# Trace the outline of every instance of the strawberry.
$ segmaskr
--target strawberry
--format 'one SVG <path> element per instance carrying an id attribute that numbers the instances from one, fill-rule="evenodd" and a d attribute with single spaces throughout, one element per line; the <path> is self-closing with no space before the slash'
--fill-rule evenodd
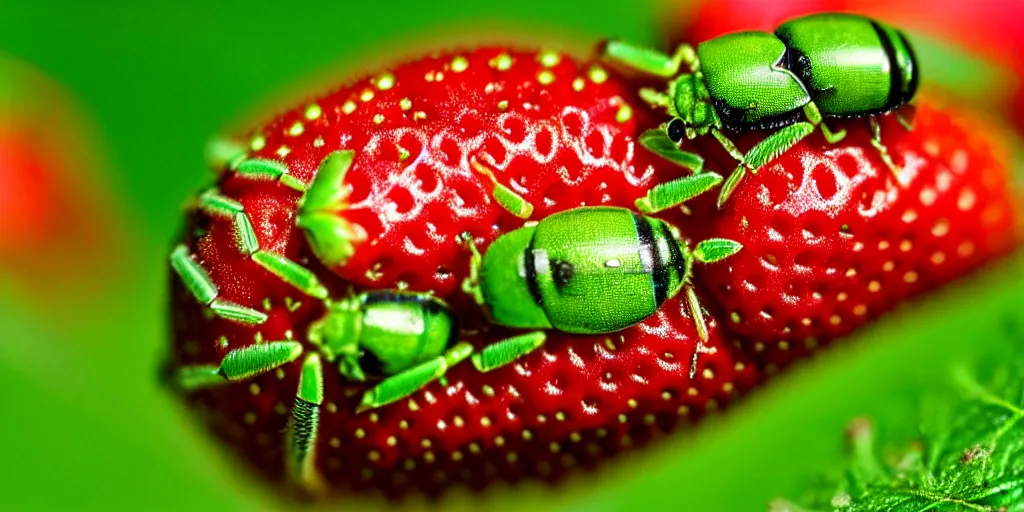
<path id="1" fill-rule="evenodd" d="M 482 251 L 498 236 L 547 215 L 585 204 L 630 206 L 651 187 L 669 178 L 655 173 L 656 157 L 640 150 L 634 136 L 650 125 L 630 87 L 611 78 L 603 69 L 554 52 L 529 53 L 485 47 L 470 52 L 442 54 L 407 63 L 303 103 L 248 134 L 246 151 L 235 152 L 231 141 L 217 146 L 221 171 L 215 194 L 204 194 L 189 215 L 189 228 L 172 261 L 180 275 L 171 275 L 173 344 L 168 370 L 188 403 L 239 456 L 271 480 L 298 483 L 304 491 L 331 493 L 377 488 L 395 499 L 415 490 L 435 497 L 456 483 L 479 489 L 495 480 L 558 479 L 576 466 L 587 467 L 724 405 L 756 384 L 761 376 L 746 356 L 727 343 L 714 319 L 708 319 L 708 337 L 702 342 L 679 297 L 669 300 L 655 315 L 633 327 L 606 337 L 549 333 L 546 345 L 512 364 L 484 374 L 467 362 L 449 368 L 444 379 L 390 405 L 358 413 L 367 384 L 343 379 L 336 364 L 323 364 L 322 394 L 296 395 L 302 379 L 312 380 L 318 347 L 309 341 L 310 324 L 325 316 L 324 297 L 341 298 L 365 289 L 397 288 L 431 293 L 447 301 L 464 325 L 459 338 L 480 347 L 513 334 L 482 321 L 480 307 L 458 286 L 468 274 L 470 254 L 457 240 L 468 231 Z M 237 383 L 224 383 L 215 368 L 226 356 L 251 347 L 280 351 L 277 368 Z M 333 169 L 324 158 L 353 150 L 341 190 L 328 201 L 299 199 L 307 183 Z M 309 271 L 299 292 L 239 248 L 259 246 L 258 252 L 277 254 Z M 304 471 L 295 479 L 285 432 L 309 432 L 304 419 L 319 415 Z M 183 285 L 182 268 L 206 274 L 215 291 L 201 295 Z M 252 235 L 239 237 L 237 213 L 242 208 Z M 684 228 L 687 220 L 677 211 L 662 216 Z M 343 235 L 325 243 L 323 231 Z M 330 230 L 308 229 L 319 223 Z"/>
<path id="2" fill-rule="evenodd" d="M 721 236 L 739 241 L 745 249 L 720 265 L 699 269 L 698 280 L 720 318 L 728 318 L 728 331 L 760 352 L 768 345 L 770 364 L 777 366 L 830 339 L 843 336 L 901 302 L 966 273 L 1009 251 L 1018 240 L 1019 220 L 1007 180 L 1007 158 L 987 140 L 991 126 L 952 116 L 922 102 L 912 131 L 903 130 L 893 116 L 880 116 L 884 141 L 902 169 L 899 185 L 871 146 L 869 129 L 863 121 L 847 121 L 848 138 L 834 146 L 810 137 L 760 170 L 754 179 L 741 185 L 733 199 L 717 212 L 714 204 L 694 204 L 694 215 L 708 220 L 694 225 L 693 236 Z M 744 135 L 741 145 L 757 143 L 758 133 Z M 730 157 L 719 155 L 724 166 Z"/>
<path id="3" fill-rule="evenodd" d="M 52 308 L 53 293 L 65 297 L 79 290 L 94 295 L 97 284 L 110 279 L 118 266 L 113 264 L 123 239 L 112 201 L 88 176 L 97 163 L 89 146 L 83 123 L 63 90 L 49 78 L 25 63 L 0 56 L 0 173 L 0 273 L 4 279 L 9 278 L 27 298 L 44 298 Z M 75 265 L 67 265 L 67 258 L 74 254 Z"/>
<path id="4" fill-rule="evenodd" d="M 308 183 L 325 157 L 337 149 L 358 148 L 346 179 L 349 189 L 342 208 L 335 212 L 350 239 L 351 253 L 325 262 L 336 274 L 355 285 L 377 288 L 400 286 L 450 296 L 460 283 L 457 273 L 468 256 L 451 238 L 466 229 L 485 242 L 524 222 L 493 201 L 491 174 L 535 206 L 533 219 L 579 204 L 626 204 L 657 183 L 650 161 L 633 162 L 636 149 L 625 136 L 646 122 L 643 110 L 632 108 L 633 90 L 611 80 L 603 69 L 575 62 L 555 52 L 520 54 L 496 48 L 425 58 L 356 82 L 336 92 L 281 115 L 250 134 L 248 157 L 282 161 L 294 178 Z M 291 211 L 298 195 L 289 190 L 270 186 L 266 198 L 281 204 L 282 211 Z M 262 219 L 283 224 L 270 243 L 276 247 L 299 229 L 286 219 Z M 228 179 L 223 190 L 250 186 L 250 182 Z M 238 283 L 238 290 L 249 288 L 249 283 Z"/>
<path id="5" fill-rule="evenodd" d="M 1020 84 L 1014 97 L 1014 103 L 1013 108 L 1014 116 L 1018 129 L 1024 131 L 1024 84 Z"/>

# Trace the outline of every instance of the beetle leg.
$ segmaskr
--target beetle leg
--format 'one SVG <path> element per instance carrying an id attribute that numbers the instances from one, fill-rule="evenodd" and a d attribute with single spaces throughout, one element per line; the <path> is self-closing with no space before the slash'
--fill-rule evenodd
<path id="1" fill-rule="evenodd" d="M 294 341 L 272 341 L 255 344 L 232 350 L 225 355 L 219 366 L 203 365 L 181 367 L 175 376 L 175 383 L 181 389 L 189 391 L 226 383 L 242 381 L 280 367 L 297 359 L 304 352 L 301 343 Z"/>
<path id="2" fill-rule="evenodd" d="M 685 291 L 686 297 L 687 308 L 693 320 L 700 340 L 705 342 L 708 338 L 708 329 L 704 318 L 703 309 L 699 302 L 693 287 L 687 284 Z"/>
<path id="3" fill-rule="evenodd" d="M 643 147 L 655 154 L 681 167 L 688 169 L 694 174 L 698 174 L 703 172 L 704 159 L 695 153 L 684 151 L 679 148 L 678 144 L 672 141 L 664 129 L 649 129 L 641 134 L 638 140 Z"/>
<path id="4" fill-rule="evenodd" d="M 800 122 L 782 128 L 766 138 L 748 151 L 741 161 L 740 165 L 736 168 L 723 185 L 718 200 L 718 208 L 722 207 L 732 194 L 748 170 L 755 173 L 759 169 L 787 151 L 815 130 L 815 126 L 807 122 Z"/>
<path id="5" fill-rule="evenodd" d="M 742 164 L 747 160 L 743 154 L 728 137 L 721 133 L 721 131 L 716 128 L 712 128 L 711 132 L 714 137 L 725 150 L 736 160 Z"/>
<path id="6" fill-rule="evenodd" d="M 232 168 L 238 176 L 246 179 L 262 181 L 276 181 L 287 187 L 300 192 L 305 192 L 308 188 L 306 184 L 293 176 L 289 172 L 288 166 L 284 163 L 279 161 L 259 158 L 239 160 Z"/>
<path id="7" fill-rule="evenodd" d="M 463 342 L 454 346 L 442 355 L 400 373 L 393 375 L 382 381 L 364 394 L 357 409 L 357 413 L 376 408 L 389 404 L 406 397 L 419 390 L 431 382 L 443 376 L 449 368 L 469 357 L 473 350 L 470 344 Z"/>
<path id="8" fill-rule="evenodd" d="M 700 62 L 697 54 L 693 46 L 686 44 L 680 44 L 677 48 L 673 56 L 674 61 L 681 64 L 686 64 L 692 74 L 700 70 Z"/>
<path id="9" fill-rule="evenodd" d="M 653 108 L 663 108 L 667 109 L 671 102 L 671 98 L 665 93 L 652 88 L 645 87 L 640 89 L 638 93 L 641 99 Z"/>
<path id="10" fill-rule="evenodd" d="M 907 104 L 897 110 L 893 113 L 897 121 L 905 130 L 909 131 L 913 130 L 916 117 L 916 107 L 912 104 Z"/>
<path id="11" fill-rule="evenodd" d="M 869 116 L 868 120 L 872 133 L 871 143 L 879 153 L 881 158 L 885 164 L 890 170 L 898 183 L 902 183 L 900 176 L 900 170 L 895 164 L 890 155 L 886 146 L 882 143 L 880 126 L 875 116 Z"/>
<path id="12" fill-rule="evenodd" d="M 690 373 L 689 375 L 692 380 L 696 372 L 696 365 L 698 356 L 704 343 L 708 338 L 708 329 L 704 317 L 703 309 L 692 286 L 687 284 L 685 291 L 687 307 L 688 311 L 694 322 L 695 328 L 698 334 L 698 341 L 691 364 Z"/>
<path id="13" fill-rule="evenodd" d="M 846 130 L 840 130 L 836 132 L 831 131 L 824 122 L 819 109 L 814 102 L 809 102 L 804 108 L 805 115 L 809 122 L 815 126 L 819 126 L 827 142 L 834 144 L 839 142 L 845 138 L 846 134 Z"/>
<path id="14" fill-rule="evenodd" d="M 640 72 L 649 75 L 666 78 L 672 78 L 678 73 L 681 66 L 684 62 L 689 66 L 695 65 L 696 54 L 693 49 L 687 45 L 680 46 L 672 57 L 662 52 L 649 48 L 631 44 L 621 41 L 608 41 L 604 46 L 601 56 L 601 60 L 610 65 Z"/>
<path id="15" fill-rule="evenodd" d="M 328 297 L 328 291 L 320 282 L 314 273 L 286 257 L 270 252 L 261 250 L 254 228 L 241 203 L 211 190 L 200 196 L 199 208 L 213 217 L 230 218 L 234 223 L 239 251 L 253 259 L 257 264 L 307 295 L 321 299 Z"/>
<path id="16" fill-rule="evenodd" d="M 701 241 L 697 244 L 691 253 L 696 260 L 706 264 L 718 262 L 739 252 L 743 246 L 738 242 L 729 239 L 719 238 L 712 238 Z"/>
<path id="17" fill-rule="evenodd" d="M 469 265 L 469 275 L 462 281 L 462 289 L 464 293 L 472 296 L 478 305 L 483 305 L 485 302 L 479 285 L 480 271 L 482 264 L 482 256 L 476 246 L 472 236 L 469 232 L 465 232 L 458 236 L 460 243 L 464 244 L 471 254 Z"/>
<path id="18" fill-rule="evenodd" d="M 703 309 L 692 285 L 687 284 L 684 291 L 687 309 L 694 322 L 699 339 L 691 363 L 690 378 L 694 377 L 697 367 L 697 361 L 699 353 L 715 353 L 716 348 L 709 348 L 704 344 L 708 339 L 708 328 L 704 318 Z M 691 252 L 693 259 L 705 264 L 714 263 L 732 256 L 740 251 L 743 246 L 739 243 L 730 239 L 718 238 L 702 240 Z"/>
<path id="19" fill-rule="evenodd" d="M 636 200 L 635 204 L 638 210 L 646 214 L 652 214 L 678 206 L 720 184 L 723 180 L 722 176 L 712 172 L 705 172 L 700 174 L 680 178 L 659 184 L 649 190 L 645 196 Z"/>
<path id="20" fill-rule="evenodd" d="M 228 382 L 220 372 L 219 366 L 213 365 L 194 365 L 180 368 L 174 375 L 173 382 L 174 386 L 181 390 L 190 391 L 225 384 Z"/>
<path id="21" fill-rule="evenodd" d="M 267 314 L 218 297 L 219 291 L 204 268 L 192 258 L 187 246 L 181 244 L 173 250 L 170 259 L 171 267 L 180 278 L 185 286 L 196 299 L 219 317 L 245 324 L 261 324 L 267 320 Z"/>
<path id="22" fill-rule="evenodd" d="M 542 331 L 537 331 L 508 338 L 487 346 L 480 351 L 472 355 L 472 362 L 478 371 L 487 372 L 508 364 L 540 347 L 546 340 L 546 333 Z"/>
<path id="23" fill-rule="evenodd" d="M 471 162 L 471 166 L 474 170 L 487 178 L 493 184 L 492 195 L 498 204 L 511 214 L 521 219 L 527 219 L 531 216 L 534 209 L 533 204 L 505 185 L 500 183 L 494 174 L 492 170 L 480 163 L 474 157 Z"/>
<path id="24" fill-rule="evenodd" d="M 322 484 L 315 468 L 315 452 L 320 414 L 320 406 L 323 401 L 323 372 L 320 356 L 314 352 L 306 357 L 301 370 L 298 387 L 286 434 L 286 447 L 287 451 L 286 468 L 293 481 L 308 490 L 314 492 L 321 489 Z"/>

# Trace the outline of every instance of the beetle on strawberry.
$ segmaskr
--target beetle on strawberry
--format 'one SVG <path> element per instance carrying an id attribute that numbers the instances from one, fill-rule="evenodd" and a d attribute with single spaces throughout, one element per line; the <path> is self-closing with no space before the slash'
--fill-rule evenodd
<path id="1" fill-rule="evenodd" d="M 473 255 L 465 288 L 489 313 L 489 321 L 505 327 L 542 329 L 502 339 L 475 352 L 470 344 L 457 341 L 459 321 L 446 303 L 430 294 L 395 290 L 367 291 L 349 299 L 333 300 L 314 273 L 285 257 L 262 249 L 243 204 L 210 190 L 199 198 L 199 207 L 204 213 L 232 220 L 239 251 L 302 294 L 324 301 L 325 316 L 309 326 L 308 340 L 320 350 L 304 357 L 286 444 L 294 450 L 288 461 L 295 480 L 308 485 L 318 481 L 311 464 L 324 391 L 321 357 L 338 365 L 339 374 L 352 381 L 366 381 L 367 375 L 388 376 L 365 393 L 356 412 L 378 408 L 405 398 L 445 375 L 448 369 L 471 356 L 474 367 L 484 373 L 507 365 L 539 348 L 546 340 L 545 328 L 580 334 L 610 334 L 626 329 L 653 315 L 664 302 L 683 290 L 701 342 L 709 336 L 702 309 L 689 282 L 694 261 L 713 263 L 737 253 L 741 246 L 723 238 L 707 240 L 690 249 L 666 223 L 616 207 L 581 207 L 565 211 L 499 237 L 482 257 L 469 236 L 463 238 Z M 254 344 L 228 351 L 218 365 L 184 366 L 178 369 L 177 382 L 185 390 L 246 380 L 293 362 L 304 352 L 303 344 L 292 339 Z M 347 149 L 327 156 L 308 190 L 279 165 L 268 162 L 241 161 L 236 166 L 246 178 L 271 179 L 303 192 L 296 223 L 302 227 L 305 209 L 326 207 L 339 196 L 354 153 Z M 261 325 L 269 318 L 260 311 L 218 298 L 217 286 L 182 244 L 171 253 L 171 265 L 191 294 L 215 316 L 249 325 Z M 657 186 L 642 201 L 662 209 L 677 206 L 720 183 L 721 177 L 708 172 Z M 346 242 L 349 232 L 338 232 L 327 222 L 305 226 L 308 240 L 316 240 L 321 253 Z M 698 351 L 694 352 L 690 377 L 695 371 Z"/>
<path id="2" fill-rule="evenodd" d="M 643 145 L 666 159 L 700 173 L 703 169 L 703 157 L 677 147 L 684 140 L 710 134 L 740 163 L 723 186 L 718 205 L 725 204 L 748 170 L 753 173 L 818 129 L 829 143 L 839 143 L 847 132 L 829 130 L 822 118 L 867 117 L 873 134 L 871 143 L 897 178 L 900 174 L 883 142 L 876 116 L 894 110 L 912 100 L 918 87 L 919 73 L 910 43 L 900 31 L 868 18 L 850 14 L 822 13 L 784 22 L 773 34 L 751 31 L 725 35 L 703 42 L 695 50 L 689 45 L 681 45 L 671 57 L 652 50 L 613 40 L 606 45 L 602 58 L 609 63 L 669 80 L 666 92 L 643 89 L 644 99 L 654 107 L 663 108 L 673 117 L 662 130 L 650 130 L 642 136 Z M 737 132 L 751 129 L 776 130 L 743 154 L 722 130 Z"/>
<path id="3" fill-rule="evenodd" d="M 199 196 L 191 215 L 197 229 L 174 251 L 176 338 L 186 343 L 172 361 L 176 384 L 199 409 L 211 411 L 214 429 L 260 460 L 254 464 L 307 490 L 368 486 L 391 489 L 407 484 L 434 493 L 439 478 L 485 483 L 499 476 L 491 461 L 502 460 L 501 474 L 556 476 L 637 443 L 688 416 L 696 417 L 754 383 L 753 368 L 731 353 L 689 287 L 693 262 L 716 262 L 738 251 L 739 245 L 716 238 L 691 246 L 674 227 L 684 218 L 674 207 L 721 183 L 718 175 L 659 179 L 649 163 L 634 157 L 631 134 L 641 113 L 632 113 L 628 86 L 610 80 L 603 68 L 580 66 L 559 54 L 483 49 L 464 55 L 445 55 L 413 63 L 324 98 L 299 111 L 256 131 L 247 150 L 230 141 L 216 147 L 223 168 L 218 187 Z M 589 281 L 611 285 L 607 292 L 631 301 L 635 291 L 648 295 L 622 316 L 578 289 Z M 568 229 L 590 246 L 584 252 L 549 233 Z M 603 320 L 583 331 L 565 320 L 575 317 Z M 464 430 L 473 437 L 432 436 L 435 428 Z M 544 295 L 524 305 L 516 288 Z M 586 368 L 606 370 L 584 379 L 577 364 L 589 360 Z M 272 439 L 285 430 L 287 450 L 276 450 Z M 401 89 L 405 83 L 433 83 L 437 89 Z M 394 104 L 401 122 L 379 117 Z M 444 469 L 437 457 L 447 457 L 460 475 Z M 535 257 L 543 247 L 556 259 L 544 262 Z M 517 273 L 528 259 L 533 267 L 530 277 Z M 359 115 L 367 115 L 370 128 L 360 132 Z M 549 373 L 547 387 L 528 383 Z M 401 236 L 401 243 L 385 242 L 389 231 Z M 489 464 L 480 471 L 464 472 L 478 462 Z M 613 218 L 616 230 L 594 222 Z M 349 443 L 356 444 L 339 457 L 336 450 Z M 671 224 L 649 216 L 662 212 Z M 499 225 L 521 227 L 508 234 Z M 484 135 L 486 123 L 500 128 Z M 663 360 L 652 367 L 648 354 Z"/>
<path id="4" fill-rule="evenodd" d="M 587 467 L 726 404 L 796 354 L 791 326 L 752 322 L 740 299 L 756 291 L 763 311 L 792 307 L 789 281 L 742 282 L 766 255 L 757 230 L 781 230 L 786 215 L 800 216 L 801 209 L 776 207 L 816 186 L 825 202 L 806 206 L 818 219 L 897 192 L 886 161 L 879 161 L 876 131 L 849 124 L 844 142 L 820 148 L 809 138 L 789 141 L 788 151 L 764 160 L 758 180 L 744 180 L 726 207 L 704 200 L 722 177 L 706 171 L 682 178 L 661 157 L 684 155 L 673 142 L 671 151 L 639 151 L 659 122 L 627 79 L 556 53 L 483 48 L 471 52 L 430 56 L 347 86 L 280 115 L 239 141 L 218 144 L 218 188 L 200 196 L 189 216 L 192 227 L 172 255 L 174 340 L 170 365 L 184 398 L 236 452 L 269 477 L 315 492 L 376 489 L 397 498 L 414 491 L 440 496 L 454 482 L 481 489 L 496 480 L 557 479 L 580 466 Z M 1010 211 L 993 222 L 987 213 L 1008 204 L 1009 194 L 998 178 L 1005 170 L 986 145 L 963 139 L 955 122 L 937 119 L 926 110 L 914 132 L 899 131 L 886 145 L 904 162 L 901 177 L 912 188 L 926 178 L 936 179 L 917 216 L 942 215 L 927 208 L 950 201 L 946 171 L 952 161 L 985 162 L 984 168 L 955 164 L 965 182 L 990 184 L 966 213 L 962 226 L 975 226 L 972 253 L 928 282 L 939 285 L 1012 246 Z M 802 242 L 816 249 L 815 258 L 793 257 L 812 270 L 823 259 L 822 283 L 834 283 L 833 257 L 852 252 L 826 241 L 810 225 Z M 849 196 L 838 173 L 831 187 L 815 169 L 833 156 L 864 196 Z M 838 229 L 840 239 L 863 229 L 889 230 L 867 217 Z M 736 136 L 739 145 L 759 143 L 757 131 Z M 798 189 L 775 176 L 809 176 Z M 813 322 L 798 333 L 809 341 L 822 324 Z M 815 289 L 816 307 L 827 310 L 826 290 Z M 715 164 L 721 156 L 708 149 L 699 160 Z M 925 288 L 899 292 L 887 307 Z M 788 235 L 783 242 L 798 252 L 802 245 Z"/>

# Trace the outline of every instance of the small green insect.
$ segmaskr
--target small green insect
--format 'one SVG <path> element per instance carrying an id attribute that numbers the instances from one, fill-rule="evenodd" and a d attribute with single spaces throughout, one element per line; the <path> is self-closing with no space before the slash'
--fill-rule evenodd
<path id="1" fill-rule="evenodd" d="M 510 363 L 544 344 L 547 329 L 589 334 L 616 332 L 652 316 L 664 301 L 683 290 L 702 339 L 707 337 L 703 316 L 689 282 L 693 262 L 716 262 L 740 250 L 738 243 L 718 239 L 703 241 L 692 252 L 670 225 L 624 208 L 582 207 L 556 214 L 498 238 L 483 257 L 468 237 L 462 240 L 472 253 L 470 275 L 464 286 L 499 325 L 532 330 L 491 344 L 474 353 L 473 345 L 459 340 L 459 321 L 448 305 L 432 294 L 392 289 L 368 291 L 334 299 L 313 272 L 293 260 L 263 249 L 243 204 L 212 190 L 200 195 L 196 206 L 205 214 L 232 221 L 239 251 L 299 292 L 323 303 L 324 315 L 310 325 L 304 342 L 292 339 L 264 341 L 228 351 L 219 363 L 181 367 L 173 380 L 186 391 L 243 381 L 296 362 L 305 353 L 286 438 L 288 471 L 294 481 L 311 491 L 321 487 L 312 462 L 323 396 L 323 361 L 336 366 L 340 375 L 350 381 L 377 381 L 361 398 L 359 412 L 393 403 L 444 377 L 448 369 L 468 358 L 483 373 Z M 327 156 L 310 186 L 291 176 L 283 164 L 232 158 L 230 167 L 244 178 L 274 180 L 303 194 L 298 203 L 297 225 L 305 230 L 310 247 L 326 261 L 351 253 L 352 232 L 334 221 L 348 193 L 343 179 L 355 155 L 346 149 Z M 183 244 L 171 251 L 171 266 L 194 297 L 218 317 L 255 328 L 268 320 L 268 314 L 221 299 L 214 281 Z M 650 213 L 672 208 L 722 183 L 721 175 L 703 173 L 657 185 L 635 203 L 640 211 Z M 475 170 L 493 182 L 497 203 L 519 217 L 529 218 L 534 207 L 480 167 Z"/>
<path id="2" fill-rule="evenodd" d="M 899 171 L 882 142 L 877 116 L 892 111 L 913 100 L 918 87 L 919 73 L 913 50 L 902 32 L 870 18 L 851 14 L 821 13 L 794 19 L 781 25 L 773 34 L 753 31 L 729 34 L 700 43 L 695 51 L 691 45 L 681 45 L 672 56 L 617 41 L 607 43 L 602 57 L 607 63 L 669 80 L 665 90 L 642 89 L 641 96 L 653 106 L 665 109 L 673 118 L 662 129 L 645 132 L 639 140 L 647 149 L 696 173 L 703 171 L 703 157 L 680 149 L 682 140 L 710 134 L 740 163 L 721 188 L 718 204 L 724 204 L 748 171 L 754 173 L 820 127 L 827 142 L 836 143 L 845 138 L 845 131 L 832 132 L 823 122 L 824 118 L 867 117 L 873 134 L 872 144 L 898 180 Z M 777 130 L 743 155 L 724 133 L 751 130 Z M 908 131 L 911 123 L 897 113 L 898 119 Z"/>
<path id="3" fill-rule="evenodd" d="M 262 248 L 252 222 L 242 204 L 211 189 L 199 197 L 195 207 L 208 215 L 232 221 L 239 251 L 299 292 L 324 304 L 324 316 L 309 327 L 305 343 L 292 339 L 265 341 L 228 351 L 219 363 L 181 367 L 174 376 L 174 385 L 186 391 L 243 381 L 295 362 L 305 354 L 300 367 L 300 379 L 286 435 L 287 466 L 293 481 L 312 492 L 322 487 L 313 460 L 323 394 L 323 361 L 336 365 L 340 374 L 350 381 L 378 380 L 377 384 L 364 394 L 359 409 L 371 409 L 399 400 L 444 375 L 448 368 L 471 356 L 472 345 L 457 341 L 458 321 L 446 303 L 430 294 L 396 290 L 375 290 L 334 300 L 314 273 L 297 262 Z M 297 224 L 306 230 L 308 240 L 316 253 L 331 257 L 351 250 L 352 233 L 332 221 L 330 213 L 340 208 L 347 195 L 342 179 L 352 160 L 351 150 L 334 153 L 323 161 L 316 179 L 309 186 L 291 176 L 283 163 L 239 158 L 233 153 L 224 157 L 239 178 L 278 181 L 281 185 L 302 193 Z M 171 251 L 170 264 L 189 292 L 215 316 L 255 328 L 269 320 L 267 313 L 224 300 L 207 272 L 183 244 Z"/>
<path id="4" fill-rule="evenodd" d="M 473 254 L 470 274 L 463 286 L 486 311 L 491 322 L 503 326 L 537 331 L 497 343 L 472 356 L 473 364 L 482 372 L 503 366 L 539 347 L 544 341 L 543 330 L 552 329 L 575 334 L 605 334 L 620 331 L 636 324 L 655 314 L 665 301 L 683 292 L 702 343 L 708 336 L 702 308 L 690 283 L 694 262 L 713 263 L 735 254 L 742 248 L 737 242 L 723 239 L 711 239 L 700 242 L 692 249 L 681 239 L 676 228 L 661 220 L 641 215 L 626 208 L 594 206 L 577 208 L 561 212 L 501 236 L 492 243 L 483 256 L 476 250 L 470 238 L 464 238 Z"/>

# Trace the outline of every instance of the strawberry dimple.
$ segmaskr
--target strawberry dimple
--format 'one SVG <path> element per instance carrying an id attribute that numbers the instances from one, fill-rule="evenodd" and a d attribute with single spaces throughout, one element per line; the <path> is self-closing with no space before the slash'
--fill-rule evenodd
<path id="1" fill-rule="evenodd" d="M 485 244 L 504 231 L 523 222 L 498 205 L 490 194 L 495 184 L 473 164 L 481 165 L 498 181 L 534 205 L 533 219 L 574 206 L 630 201 L 655 184 L 650 166 L 635 161 L 633 143 L 620 135 L 632 132 L 643 121 L 628 102 L 631 90 L 561 54 L 512 52 L 496 48 L 442 55 L 401 66 L 311 102 L 315 119 L 308 108 L 289 112 L 253 133 L 253 157 L 283 159 L 293 176 L 308 183 L 322 159 L 333 150 L 356 149 L 356 156 L 345 180 L 351 191 L 347 206 L 337 214 L 371 236 L 357 243 L 350 259 L 332 268 L 338 275 L 361 286 L 384 288 L 400 285 L 449 297 L 457 286 L 452 266 L 468 266 L 468 254 L 456 244 L 457 230 L 469 231 Z"/>
<path id="2" fill-rule="evenodd" d="M 456 482 L 478 489 L 497 478 L 514 481 L 523 478 L 558 479 L 578 467 L 591 467 L 607 457 L 643 444 L 680 423 L 694 421 L 754 387 L 759 380 L 757 367 L 735 347 L 727 345 L 712 320 L 709 340 L 701 346 L 695 366 L 691 367 L 698 342 L 679 297 L 643 323 L 614 335 L 585 337 L 554 333 L 541 350 L 513 364 L 485 374 L 465 363 L 448 371 L 446 384 L 434 383 L 391 406 L 360 414 L 355 413 L 363 386 L 343 380 L 336 371 L 324 371 L 325 396 L 315 448 L 317 466 L 333 492 L 375 489 L 395 498 L 413 491 L 436 497 Z M 212 429 L 255 467 L 273 480 L 285 479 L 280 433 L 285 430 L 296 384 L 297 362 L 244 382 L 190 393 L 187 398 Z M 228 350 L 248 344 L 253 332 L 218 319 L 202 318 L 198 304 L 179 287 L 175 297 L 177 337 L 186 340 L 175 364 L 202 364 L 223 356 Z M 291 312 L 275 307 L 259 330 L 261 340 L 280 340 L 302 331 L 319 312 L 313 305 Z M 482 336 L 486 342 L 508 333 L 494 332 Z M 208 341 L 214 333 L 225 337 Z"/>
<path id="3" fill-rule="evenodd" d="M 695 241 L 719 236 L 739 241 L 745 248 L 725 261 L 698 267 L 694 285 L 710 313 L 708 339 L 701 343 L 681 297 L 673 297 L 641 324 L 607 336 L 576 336 L 550 331 L 545 346 L 503 367 L 481 374 L 468 360 L 450 367 L 444 377 L 393 403 L 358 413 L 362 395 L 373 384 L 348 381 L 328 353 L 310 341 L 310 324 L 324 316 L 326 303 L 297 290 L 241 252 L 236 217 L 192 212 L 191 221 L 205 229 L 186 235 L 185 244 L 218 288 L 219 297 L 268 316 L 262 325 L 243 325 L 216 317 L 174 280 L 172 368 L 216 365 L 235 349 L 273 341 L 301 345 L 303 356 L 250 379 L 184 392 L 212 428 L 253 466 L 276 482 L 306 479 L 284 469 L 288 426 L 305 362 L 323 360 L 323 398 L 310 462 L 330 493 L 377 489 L 396 499 L 413 490 L 436 497 L 456 483 L 479 488 L 494 480 L 557 479 L 577 466 L 588 467 L 730 402 L 788 362 L 849 331 L 915 293 L 961 274 L 1011 247 L 1013 222 L 1003 165 L 973 131 L 926 106 L 919 112 L 916 131 L 907 133 L 889 117 L 883 117 L 883 134 L 906 183 L 898 186 L 870 143 L 867 126 L 847 122 L 848 140 L 828 146 L 815 134 L 743 182 L 723 211 L 717 211 L 710 196 L 658 215 Z M 488 325 L 478 304 L 460 288 L 468 273 L 470 253 L 457 239 L 468 231 L 482 252 L 499 236 L 548 215 L 583 205 L 632 206 L 647 190 L 684 172 L 637 147 L 636 134 L 656 124 L 629 88 L 600 70 L 558 54 L 515 52 L 495 48 L 437 56 L 396 67 L 309 102 L 250 133 L 248 157 L 286 163 L 290 182 L 258 181 L 230 170 L 218 180 L 221 195 L 242 205 L 260 247 L 315 273 L 331 301 L 376 288 L 405 288 L 444 297 L 462 324 L 458 339 L 479 348 L 518 333 Z M 355 152 L 336 215 L 352 228 L 353 254 L 330 268 L 316 258 L 303 230 L 295 225 L 300 197 L 326 157 L 344 150 Z M 534 206 L 527 220 L 497 203 L 496 183 Z M 736 163 L 708 149 L 710 169 L 732 169 Z M 736 138 L 745 149 L 765 135 L 753 133 Z"/>
<path id="4" fill-rule="evenodd" d="M 869 130 L 855 122 L 847 123 L 848 138 L 834 147 L 814 138 L 802 143 L 746 179 L 722 211 L 702 210 L 707 223 L 695 226 L 699 236 L 721 236 L 741 241 L 745 250 L 721 265 L 698 269 L 698 278 L 729 320 L 729 330 L 757 343 L 813 343 L 844 335 L 907 298 L 959 276 L 1010 249 L 1015 241 L 1015 222 L 1004 160 L 970 126 L 924 104 L 918 111 L 915 129 L 908 133 L 890 116 L 881 117 L 883 138 L 901 171 L 899 185 L 869 142 Z"/>
<path id="5" fill-rule="evenodd" d="M 314 258 L 301 230 L 295 225 L 299 191 L 275 181 L 257 181 L 229 170 L 220 180 L 218 192 L 242 205 L 261 249 L 287 258 L 313 271 L 335 299 L 367 289 L 399 287 L 432 292 L 446 299 L 464 327 L 459 338 L 480 347 L 518 333 L 487 325 L 478 304 L 459 288 L 469 269 L 469 251 L 456 240 L 462 232 L 472 233 L 480 249 L 527 222 L 498 204 L 493 193 L 497 182 L 533 204 L 532 220 L 582 205 L 629 206 L 649 188 L 677 173 L 638 148 L 633 134 L 650 125 L 628 89 L 600 71 L 557 54 L 484 49 L 465 54 L 449 54 L 394 68 L 289 112 L 251 134 L 249 157 L 286 162 L 290 178 L 309 184 L 322 160 L 332 152 L 351 148 L 356 153 L 344 181 L 348 191 L 338 215 L 365 234 L 346 263 L 327 268 Z M 445 382 L 434 382 L 404 400 L 360 414 L 356 412 L 368 384 L 346 381 L 333 362 L 324 361 L 324 394 L 314 449 L 315 469 L 333 491 L 379 489 L 396 498 L 413 489 L 435 497 L 457 482 L 478 488 L 495 479 L 541 478 L 553 481 L 577 466 L 588 466 L 724 405 L 759 381 L 759 371 L 735 346 L 726 344 L 712 318 L 709 339 L 699 345 L 694 325 L 677 296 L 643 323 L 612 335 L 584 337 L 551 332 L 544 347 L 504 367 L 483 374 L 467 361 L 448 369 Z M 194 211 L 190 218 L 204 229 L 191 231 L 184 241 L 218 288 L 218 297 L 268 315 L 263 325 L 241 325 L 212 315 L 176 282 L 173 301 L 176 348 L 170 366 L 215 365 L 234 349 L 267 342 L 298 341 L 307 355 L 319 349 L 308 340 L 309 324 L 324 315 L 324 304 L 293 288 L 241 252 L 236 218 Z M 301 358 L 243 382 L 187 392 L 187 399 L 240 455 L 272 479 L 285 482 L 283 437 L 295 398 Z M 666 212 L 666 221 L 685 222 L 680 212 Z"/>

